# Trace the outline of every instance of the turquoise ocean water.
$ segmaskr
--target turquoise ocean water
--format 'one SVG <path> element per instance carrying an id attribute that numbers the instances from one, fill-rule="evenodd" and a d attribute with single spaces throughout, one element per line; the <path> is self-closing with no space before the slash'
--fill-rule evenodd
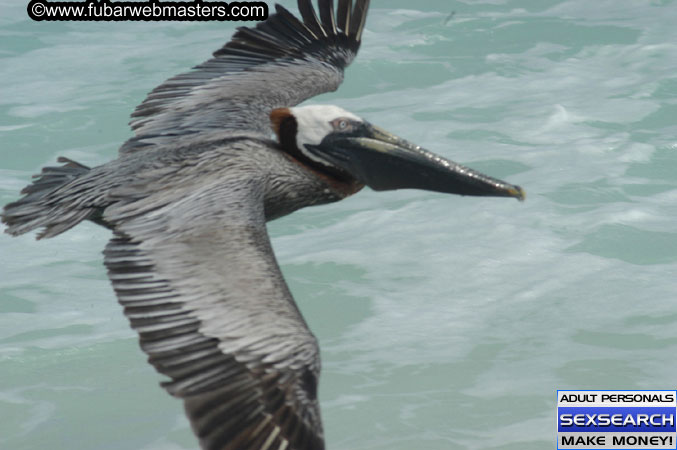
<path id="1" fill-rule="evenodd" d="M 361 52 L 338 92 L 313 100 L 337 104 L 431 150 L 526 188 L 527 202 L 455 197 L 419 191 L 364 192 L 341 203 L 304 210 L 269 225 L 273 243 L 289 285 L 322 347 L 321 401 L 329 450 L 482 449 L 542 450 L 555 447 L 555 390 L 565 388 L 633 389 L 676 388 L 677 372 L 677 2 L 669 0 L 540 0 L 432 1 L 374 0 Z M 100 256 L 110 232 L 87 223 L 49 241 L 0 236 L 0 449 L 176 450 L 197 448 L 179 402 L 158 387 L 159 375 L 147 364 L 108 283 Z M 34 173 L 61 154 L 93 166 L 114 158 L 119 145 L 131 135 L 127 117 L 148 91 L 167 78 L 205 60 L 230 37 L 237 23 L 36 23 L 27 18 L 25 1 L 0 0 L 0 204 L 12 201 Z"/>

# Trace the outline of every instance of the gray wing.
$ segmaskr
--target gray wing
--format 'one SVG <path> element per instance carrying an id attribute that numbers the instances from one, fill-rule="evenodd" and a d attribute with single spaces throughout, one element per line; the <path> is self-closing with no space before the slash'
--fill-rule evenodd
<path id="1" fill-rule="evenodd" d="M 132 326 L 139 334 L 141 345 L 155 369 L 171 378 L 162 385 L 173 395 L 182 398 L 192 426 L 204 449 L 260 450 L 269 449 L 321 450 L 324 445 L 317 394 L 320 365 L 317 343 L 297 308 L 278 268 L 265 227 L 261 182 L 232 183 L 215 176 L 198 178 L 169 192 L 160 186 L 139 186 L 146 196 L 136 199 L 128 186 L 123 193 L 128 200 L 106 209 L 107 220 L 116 222 L 116 233 L 104 252 L 110 280 Z"/>
<path id="2" fill-rule="evenodd" d="M 282 6 L 276 4 L 276 13 L 253 28 L 240 28 L 226 45 L 214 53 L 213 58 L 198 66 L 192 71 L 171 78 L 153 90 L 134 112 L 130 124 L 136 134 L 119 152 L 123 153 L 137 151 L 176 137 L 217 130 L 241 131 L 260 133 L 267 136 L 271 133 L 269 115 L 273 108 L 293 106 L 318 94 L 336 90 L 342 81 L 344 68 L 352 62 L 360 46 L 369 0 L 340 0 L 335 13 L 332 0 L 318 0 L 319 19 L 310 0 L 299 0 L 298 5 L 303 19 L 299 20 Z"/>

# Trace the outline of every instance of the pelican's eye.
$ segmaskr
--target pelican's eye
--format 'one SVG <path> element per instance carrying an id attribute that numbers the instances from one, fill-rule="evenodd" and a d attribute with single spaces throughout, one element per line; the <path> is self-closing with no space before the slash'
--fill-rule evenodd
<path id="1" fill-rule="evenodd" d="M 332 126 L 335 131 L 344 132 L 348 132 L 354 130 L 354 122 L 346 118 L 338 118 L 330 122 Z"/>

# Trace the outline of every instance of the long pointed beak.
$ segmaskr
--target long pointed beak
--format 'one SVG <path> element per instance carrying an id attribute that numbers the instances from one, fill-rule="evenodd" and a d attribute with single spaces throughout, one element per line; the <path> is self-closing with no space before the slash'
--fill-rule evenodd
<path id="1" fill-rule="evenodd" d="M 446 159 L 411 143 L 373 125 L 365 123 L 358 132 L 344 135 L 336 134 L 313 150 L 363 183 L 377 191 L 410 188 L 463 195 L 513 197 L 521 201 L 525 200 L 525 193 L 522 188 L 491 177 Z"/>

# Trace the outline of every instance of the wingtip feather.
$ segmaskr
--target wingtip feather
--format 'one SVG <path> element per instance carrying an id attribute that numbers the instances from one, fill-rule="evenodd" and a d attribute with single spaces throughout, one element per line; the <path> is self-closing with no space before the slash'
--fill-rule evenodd
<path id="1" fill-rule="evenodd" d="M 370 0 L 357 0 L 352 14 L 350 25 L 350 30 L 349 35 L 354 38 L 356 42 L 360 42 L 366 21 L 368 9 L 369 9 Z"/>
<path id="2" fill-rule="evenodd" d="M 314 32 L 318 36 L 327 38 L 327 34 L 322 26 L 318 18 L 314 8 L 311 0 L 298 0 L 298 7 L 300 12 L 303 19 L 304 24 Z"/>
<path id="3" fill-rule="evenodd" d="M 340 31 L 348 37 L 349 32 L 351 16 L 352 6 L 352 0 L 339 0 L 338 4 L 337 13 L 337 25 Z"/>

